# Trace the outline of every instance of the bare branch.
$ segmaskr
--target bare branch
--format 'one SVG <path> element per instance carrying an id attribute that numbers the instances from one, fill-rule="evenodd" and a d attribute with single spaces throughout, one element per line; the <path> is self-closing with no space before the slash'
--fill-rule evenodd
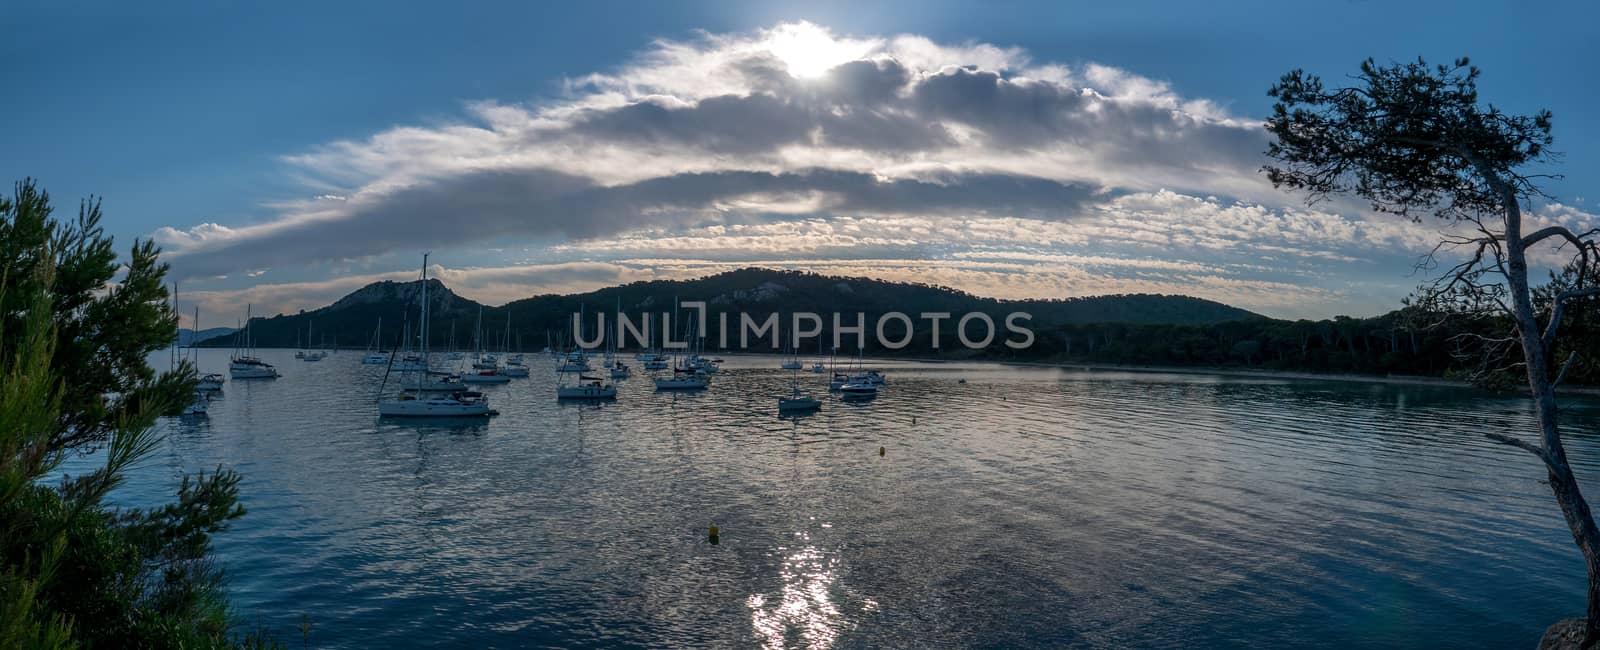
<path id="1" fill-rule="evenodd" d="M 1580 235 L 1563 226 L 1557 225 L 1544 228 L 1524 236 L 1522 245 L 1525 250 L 1543 239 L 1559 236 L 1575 246 L 1583 247 L 1587 238 L 1600 234 L 1600 228 L 1592 229 Z"/>
<path id="2" fill-rule="evenodd" d="M 1552 300 L 1552 310 L 1550 320 L 1541 339 L 1547 349 L 1554 343 L 1555 336 L 1563 317 L 1564 308 L 1567 301 L 1578 298 L 1600 295 L 1600 287 L 1592 287 L 1587 289 L 1562 291 Z"/>
<path id="3" fill-rule="evenodd" d="M 1566 377 L 1568 373 L 1575 365 L 1578 358 L 1578 351 L 1571 351 L 1562 365 L 1551 385 L 1552 390 L 1558 387 Z"/>
<path id="4" fill-rule="evenodd" d="M 1531 453 L 1538 457 L 1547 464 L 1551 463 L 1550 459 L 1543 448 L 1518 438 L 1498 433 L 1484 433 L 1485 437 L 1493 441 L 1522 449 Z"/>

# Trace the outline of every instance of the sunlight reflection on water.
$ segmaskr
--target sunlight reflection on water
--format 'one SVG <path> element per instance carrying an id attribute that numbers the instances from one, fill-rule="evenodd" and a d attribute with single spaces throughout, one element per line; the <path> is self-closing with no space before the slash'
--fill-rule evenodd
<path id="1" fill-rule="evenodd" d="M 836 595 L 844 597 L 845 606 L 857 608 L 863 615 L 876 610 L 878 605 L 874 600 L 855 595 L 847 587 L 837 584 L 840 571 L 840 557 L 829 555 L 810 543 L 810 536 L 803 532 L 796 532 L 798 547 L 778 547 L 776 553 L 783 555 L 780 576 L 782 587 L 777 595 L 751 594 L 745 603 L 751 611 L 751 624 L 759 636 L 763 647 L 773 649 L 799 646 L 816 649 L 831 648 L 842 633 L 853 627 L 835 600 Z"/>

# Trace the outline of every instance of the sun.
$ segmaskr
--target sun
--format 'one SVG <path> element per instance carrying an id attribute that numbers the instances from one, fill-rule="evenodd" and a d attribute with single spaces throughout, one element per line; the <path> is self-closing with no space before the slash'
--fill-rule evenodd
<path id="1" fill-rule="evenodd" d="M 818 78 L 835 66 L 864 57 L 872 49 L 872 43 L 834 38 L 826 29 L 808 22 L 779 25 L 768 32 L 764 47 L 785 64 L 790 74 L 799 78 Z"/>

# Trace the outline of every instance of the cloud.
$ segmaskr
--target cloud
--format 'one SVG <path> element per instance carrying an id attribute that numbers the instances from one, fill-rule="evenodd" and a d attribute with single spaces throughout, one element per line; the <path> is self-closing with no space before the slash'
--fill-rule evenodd
<path id="1" fill-rule="evenodd" d="M 1119 196 L 1168 188 L 1238 196 L 1263 190 L 1255 170 L 1266 139 L 1256 122 L 1229 115 L 1210 101 L 1181 98 L 1167 84 L 1105 66 L 1036 65 L 1020 50 L 979 43 L 943 45 L 918 36 L 844 38 L 807 22 L 738 34 L 703 34 L 689 41 L 659 41 L 619 69 L 569 80 L 564 96 L 532 104 L 472 103 L 461 121 L 433 126 L 399 126 L 360 140 L 332 142 L 286 159 L 314 199 L 281 203 L 276 217 L 252 226 L 164 228 L 155 237 L 169 249 L 178 275 L 196 277 L 381 255 L 386 252 L 516 237 L 587 241 L 645 231 L 821 218 L 1010 218 L 1052 222 L 1075 220 Z"/>

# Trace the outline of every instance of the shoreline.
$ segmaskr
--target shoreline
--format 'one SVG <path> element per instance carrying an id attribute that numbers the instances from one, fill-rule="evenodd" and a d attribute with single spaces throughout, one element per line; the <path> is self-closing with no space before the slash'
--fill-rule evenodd
<path id="1" fill-rule="evenodd" d="M 1090 362 L 1005 360 L 979 357 L 953 358 L 940 358 L 909 356 L 880 356 L 871 358 L 889 361 L 910 361 L 935 364 L 958 363 L 989 363 L 997 365 L 1042 368 L 1056 368 L 1097 372 L 1113 371 L 1156 374 L 1206 375 L 1245 378 L 1305 381 L 1332 381 L 1354 383 L 1425 386 L 1444 388 L 1462 388 L 1478 391 L 1486 391 L 1461 380 L 1415 375 L 1369 375 L 1349 373 L 1322 373 L 1299 371 L 1192 366 L 1126 365 Z M 1558 389 L 1557 395 L 1600 396 L 1600 386 L 1575 386 Z M 756 352 L 725 350 L 706 354 L 722 356 L 783 356 L 777 352 Z M 261 348 L 266 349 L 291 350 L 296 348 Z M 354 348 L 338 348 L 347 351 L 358 351 Z M 522 354 L 540 354 L 536 351 Z M 199 346 L 204 350 L 211 346 Z"/>
<path id="2" fill-rule="evenodd" d="M 1463 380 L 1415 375 L 1370 375 L 1350 373 L 1320 373 L 1316 372 L 1195 366 L 1127 365 L 1090 362 L 1052 361 L 1024 361 L 975 358 L 878 357 L 878 359 L 915 361 L 925 363 L 955 363 L 972 362 L 1035 368 L 1056 368 L 1097 372 L 1113 371 L 1158 374 L 1206 375 L 1262 379 L 1277 379 L 1303 381 L 1335 381 L 1339 382 L 1426 386 L 1445 388 L 1461 388 L 1483 392 L 1495 392 L 1475 387 Z M 1600 396 L 1600 386 L 1571 386 L 1557 389 L 1557 395 Z M 1508 393 L 1526 397 L 1520 390 Z"/>

